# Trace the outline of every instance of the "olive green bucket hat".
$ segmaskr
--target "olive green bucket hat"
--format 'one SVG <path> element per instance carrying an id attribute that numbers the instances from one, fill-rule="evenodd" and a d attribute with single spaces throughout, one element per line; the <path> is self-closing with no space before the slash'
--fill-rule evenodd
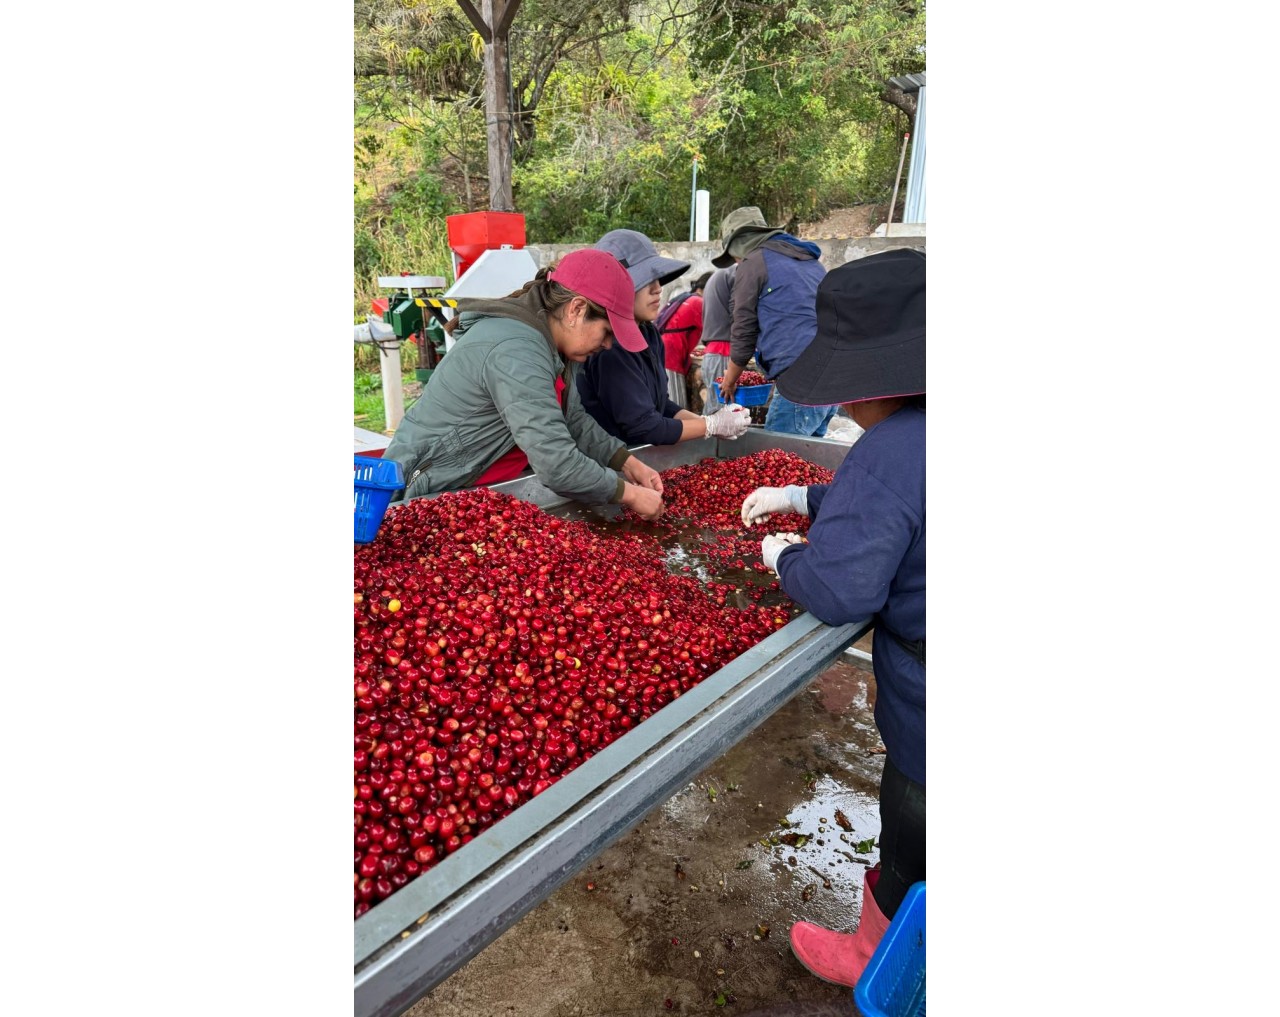
<path id="1" fill-rule="evenodd" d="M 768 225 L 759 207 L 755 206 L 746 206 L 733 210 L 722 220 L 720 237 L 723 251 L 710 261 L 716 268 L 726 268 L 734 264 L 734 258 L 729 252 L 730 245 L 743 234 L 753 232 L 782 232 L 781 228 Z"/>

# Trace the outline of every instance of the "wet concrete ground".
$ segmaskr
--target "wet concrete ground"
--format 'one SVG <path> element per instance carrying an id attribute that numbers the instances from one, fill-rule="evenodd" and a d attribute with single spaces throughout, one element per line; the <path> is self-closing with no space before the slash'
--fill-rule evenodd
<path id="1" fill-rule="evenodd" d="M 846 654 L 785 706 L 458 971 L 406 1012 L 413 1017 L 610 1017 L 672 1013 L 799 1017 L 856 1013 L 850 990 L 825 983 L 809 974 L 791 954 L 786 931 L 800 919 L 852 932 L 860 915 L 863 871 L 878 859 L 877 790 L 884 758 L 872 715 L 874 684 L 869 665 Z M 870 635 L 856 645 L 870 652 Z M 850 830 L 839 826 L 837 809 Z"/>

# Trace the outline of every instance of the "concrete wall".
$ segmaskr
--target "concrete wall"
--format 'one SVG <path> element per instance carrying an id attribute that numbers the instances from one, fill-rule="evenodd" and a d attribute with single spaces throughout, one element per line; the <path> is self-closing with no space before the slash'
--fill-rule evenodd
<path id="1" fill-rule="evenodd" d="M 812 239 L 822 251 L 822 261 L 828 270 L 853 260 L 886 250 L 904 248 L 925 250 L 925 236 L 892 236 L 848 238 L 828 237 Z M 712 270 L 711 259 L 722 250 L 719 242 L 697 242 L 680 241 L 654 244 L 662 256 L 691 262 L 691 269 L 678 279 L 663 288 L 663 303 L 678 293 L 687 289 L 691 281 L 706 271 Z M 527 249 L 540 269 L 554 262 L 564 255 L 585 245 L 528 245 Z"/>

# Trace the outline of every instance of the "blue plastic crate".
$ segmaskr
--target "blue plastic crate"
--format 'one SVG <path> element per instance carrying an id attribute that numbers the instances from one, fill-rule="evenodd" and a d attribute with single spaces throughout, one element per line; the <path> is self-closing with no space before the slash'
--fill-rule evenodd
<path id="1" fill-rule="evenodd" d="M 863 1017 L 925 1017 L 925 881 L 920 881 L 910 887 L 894 918 L 855 988 L 854 1001 Z"/>
<path id="2" fill-rule="evenodd" d="M 354 459 L 354 543 L 369 543 L 375 538 L 392 496 L 398 490 L 404 487 L 402 467 L 397 461 L 355 454 Z"/>
<path id="3" fill-rule="evenodd" d="M 739 386 L 735 391 L 734 401 L 739 405 L 750 407 L 767 404 L 773 388 L 772 384 L 750 386 Z M 713 381 L 714 390 L 718 399 L 723 402 L 719 383 Z"/>

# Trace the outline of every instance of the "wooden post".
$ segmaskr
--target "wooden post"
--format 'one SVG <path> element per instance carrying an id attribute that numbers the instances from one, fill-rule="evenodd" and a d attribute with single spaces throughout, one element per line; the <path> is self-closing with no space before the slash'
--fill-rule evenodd
<path id="1" fill-rule="evenodd" d="M 470 0 L 456 0 L 485 43 L 485 100 L 489 178 L 490 211 L 514 211 L 512 188 L 512 156 L 513 110 L 508 53 L 509 30 L 522 0 L 483 0 L 479 11 Z"/>
<path id="2" fill-rule="evenodd" d="M 512 0 L 483 0 L 482 10 L 484 19 L 494 33 L 485 51 L 485 98 L 487 133 L 490 210 L 508 212 L 514 210 L 512 187 L 512 111 L 508 49 L 508 32 L 492 30 L 504 21 L 509 22 L 505 17 Z"/>
<path id="3" fill-rule="evenodd" d="M 885 233 L 886 239 L 889 235 L 894 213 L 901 175 L 910 134 L 908 131 L 904 136 L 898 165 L 886 222 Z"/>

